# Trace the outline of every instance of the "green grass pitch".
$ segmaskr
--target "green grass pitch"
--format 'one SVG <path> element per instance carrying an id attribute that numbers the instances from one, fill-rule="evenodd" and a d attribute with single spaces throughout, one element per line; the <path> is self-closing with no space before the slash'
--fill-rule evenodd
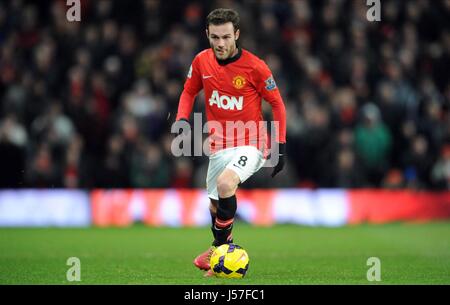
<path id="1" fill-rule="evenodd" d="M 450 223 L 369 225 L 334 228 L 315 228 L 287 225 L 279 225 L 267 228 L 256 227 L 236 222 L 234 229 L 235 242 L 247 250 L 250 257 L 249 271 L 244 279 L 232 280 L 213 278 L 203 278 L 202 273 L 192 265 L 193 257 L 206 249 L 210 242 L 210 228 L 153 228 L 139 225 L 124 229 L 114 228 L 61 229 L 55 228 L 36 229 L 24 228 L 0 228 L 0 284 L 209 284 L 411 284 L 450 284 Z M 78 257 L 81 262 L 81 282 L 70 282 L 66 281 L 66 272 L 71 267 L 65 264 L 69 257 Z M 368 257 L 378 257 L 381 262 L 381 282 L 368 282 L 366 275 L 370 266 L 366 265 Z"/>

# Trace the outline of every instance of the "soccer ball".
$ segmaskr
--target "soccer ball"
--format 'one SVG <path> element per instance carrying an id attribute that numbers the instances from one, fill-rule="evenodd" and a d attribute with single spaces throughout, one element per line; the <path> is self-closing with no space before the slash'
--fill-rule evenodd
<path id="1" fill-rule="evenodd" d="M 210 260 L 210 265 L 214 273 L 217 277 L 224 278 L 240 278 L 244 277 L 248 269 L 249 263 L 249 257 L 246 251 L 238 245 L 230 243 L 231 244 L 224 244 L 216 248 L 212 254 Z"/>

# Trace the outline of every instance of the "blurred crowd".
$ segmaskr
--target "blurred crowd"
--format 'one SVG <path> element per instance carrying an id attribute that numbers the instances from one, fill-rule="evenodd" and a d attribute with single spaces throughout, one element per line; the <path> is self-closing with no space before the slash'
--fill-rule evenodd
<path id="1" fill-rule="evenodd" d="M 11 0 L 0 2 L 0 187 L 113 188 L 205 187 L 208 157 L 175 158 L 170 151 L 172 136 L 170 130 L 188 69 L 195 54 L 209 46 L 204 32 L 206 15 L 214 8 L 225 7 L 236 9 L 241 15 L 241 36 L 239 45 L 264 59 L 273 72 L 287 109 L 287 166 L 276 179 L 268 179 L 271 169 L 263 168 L 242 187 L 383 188 L 450 189 L 450 0 L 382 1 L 381 22 L 368 22 L 366 0 L 301 0 L 281 1 L 269 0 L 235 1 L 82 0 L 81 22 L 68 22 L 66 0 L 40 1 Z M 204 98 L 202 94 L 196 99 L 195 112 L 204 111 Z M 264 118 L 271 119 L 271 108 L 264 104 Z"/>

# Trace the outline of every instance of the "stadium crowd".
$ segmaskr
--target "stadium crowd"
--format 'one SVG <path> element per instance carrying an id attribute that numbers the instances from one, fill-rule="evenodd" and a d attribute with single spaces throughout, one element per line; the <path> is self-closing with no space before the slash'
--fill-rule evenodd
<path id="1" fill-rule="evenodd" d="M 113 188 L 205 187 L 207 157 L 176 158 L 172 155 L 170 127 L 175 116 L 185 77 L 195 53 L 209 46 L 205 34 L 205 17 L 211 9 L 218 7 L 235 8 L 241 15 L 241 36 L 239 44 L 265 60 L 273 72 L 287 109 L 287 167 L 276 179 L 269 179 L 271 169 L 263 168 L 242 187 L 290 187 L 450 189 L 450 0 L 382 1 L 381 22 L 368 22 L 366 1 L 342 0 L 180 1 L 141 0 L 137 1 L 82 0 L 81 22 L 68 22 L 66 0 L 27 1 L 13 0 L 0 3 L 0 187 Z M 195 106 L 196 113 L 203 111 L 204 97 L 200 94 Z M 270 120 L 271 108 L 264 105 L 265 119 Z"/>

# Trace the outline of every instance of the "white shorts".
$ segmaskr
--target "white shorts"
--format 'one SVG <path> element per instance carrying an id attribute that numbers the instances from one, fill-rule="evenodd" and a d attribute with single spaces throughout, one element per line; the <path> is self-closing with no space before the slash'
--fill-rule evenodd
<path id="1" fill-rule="evenodd" d="M 213 154 L 209 158 L 209 162 L 206 183 L 208 197 L 212 199 L 218 200 L 217 179 L 220 174 L 227 168 L 233 170 L 238 176 L 241 183 L 245 182 L 248 178 L 258 171 L 264 164 L 265 160 L 263 153 L 253 146 L 240 146 L 238 147 L 234 147 L 221 150 Z"/>

